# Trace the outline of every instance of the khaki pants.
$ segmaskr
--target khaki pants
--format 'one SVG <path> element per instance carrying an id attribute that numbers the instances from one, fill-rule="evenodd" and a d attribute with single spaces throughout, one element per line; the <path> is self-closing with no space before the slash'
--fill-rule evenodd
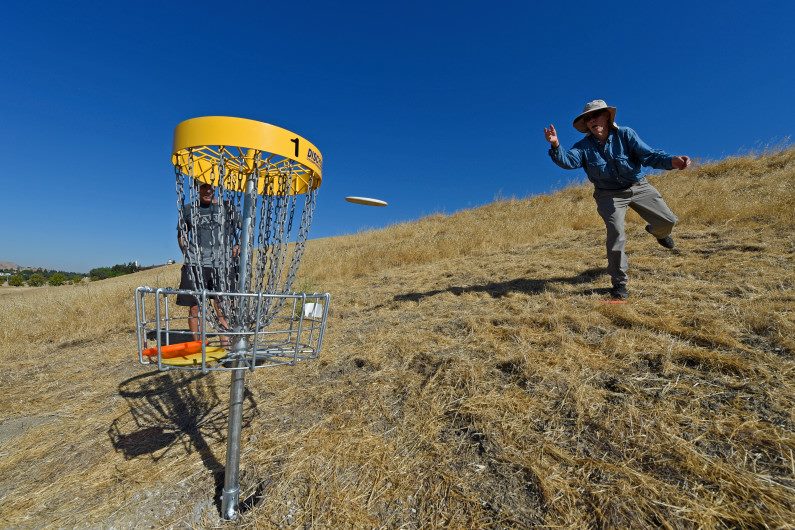
<path id="1" fill-rule="evenodd" d="M 624 190 L 611 190 L 595 189 L 593 196 L 597 205 L 597 211 L 605 222 L 607 235 L 606 242 L 608 269 L 614 287 L 626 286 L 628 265 L 625 249 L 626 240 L 625 231 L 625 218 L 628 207 L 634 209 L 648 224 L 647 229 L 655 238 L 664 238 L 669 236 L 678 219 L 669 208 L 658 191 L 644 180 Z"/>

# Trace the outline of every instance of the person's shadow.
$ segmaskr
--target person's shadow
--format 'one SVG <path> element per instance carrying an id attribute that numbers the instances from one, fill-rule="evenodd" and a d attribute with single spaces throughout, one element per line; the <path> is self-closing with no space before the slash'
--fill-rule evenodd
<path id="1" fill-rule="evenodd" d="M 501 298 L 512 292 L 522 292 L 528 294 L 538 294 L 546 290 L 548 284 L 559 283 L 576 285 L 590 283 L 607 272 L 604 268 L 591 268 L 571 277 L 556 277 L 544 279 L 535 279 L 519 278 L 507 281 L 462 287 L 458 286 L 452 286 L 442 289 L 420 292 L 407 293 L 394 296 L 393 301 L 413 301 L 417 302 L 425 298 L 448 292 L 459 296 L 465 293 L 476 292 L 484 292 L 495 298 Z M 607 292 L 608 289 L 595 288 L 584 291 L 584 294 Z"/>
<path id="2" fill-rule="evenodd" d="M 221 442 L 225 440 L 228 422 L 228 410 L 221 407 L 222 403 L 216 391 L 213 375 L 175 370 L 176 371 L 144 373 L 121 382 L 119 386 L 119 394 L 127 400 L 130 411 L 114 420 L 108 430 L 108 435 L 115 450 L 122 453 L 127 460 L 147 455 L 156 462 L 173 451 L 181 449 L 187 454 L 198 452 L 206 469 L 213 473 L 215 482 L 215 502 L 220 512 L 220 496 L 224 482 L 224 467 L 212 452 L 207 440 Z M 247 389 L 244 394 L 242 428 L 247 427 L 258 412 L 257 404 Z"/>

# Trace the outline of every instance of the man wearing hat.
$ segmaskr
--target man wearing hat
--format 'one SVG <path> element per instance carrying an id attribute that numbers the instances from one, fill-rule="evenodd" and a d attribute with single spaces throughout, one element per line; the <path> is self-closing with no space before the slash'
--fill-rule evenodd
<path id="1" fill-rule="evenodd" d="M 551 125 L 544 129 L 546 140 L 552 144 L 548 154 L 556 164 L 565 169 L 584 168 L 588 178 L 595 186 L 594 196 L 598 212 L 605 222 L 607 233 L 606 241 L 608 269 L 612 282 L 611 297 L 615 300 L 624 300 L 628 297 L 627 284 L 627 272 L 628 266 L 625 248 L 626 240 L 624 222 L 628 206 L 636 211 L 647 223 L 646 230 L 654 236 L 662 247 L 673 250 L 674 244 L 671 233 L 677 219 L 658 192 L 641 174 L 642 166 L 667 170 L 676 169 L 683 170 L 691 164 L 688 156 L 672 156 L 662 151 L 652 149 L 642 141 L 636 132 L 628 127 L 620 127 L 615 123 L 616 107 L 609 106 L 602 100 L 595 100 L 586 104 L 583 112 L 574 119 L 573 127 L 587 135 L 567 150 L 560 145 L 555 127 Z"/>

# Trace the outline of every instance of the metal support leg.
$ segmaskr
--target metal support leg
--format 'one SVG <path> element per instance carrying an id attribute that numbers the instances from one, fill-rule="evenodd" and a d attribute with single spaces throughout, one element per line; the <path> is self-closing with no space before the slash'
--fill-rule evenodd
<path id="1" fill-rule="evenodd" d="M 233 371 L 231 377 L 230 400 L 225 477 L 221 509 L 223 519 L 232 520 L 237 517 L 240 492 L 239 479 L 240 443 L 243 409 L 245 369 Z"/>

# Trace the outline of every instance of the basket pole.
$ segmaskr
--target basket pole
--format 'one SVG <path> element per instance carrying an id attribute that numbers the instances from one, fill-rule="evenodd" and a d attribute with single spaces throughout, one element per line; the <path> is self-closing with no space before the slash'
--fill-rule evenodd
<path id="1" fill-rule="evenodd" d="M 245 335 L 237 335 L 240 337 L 233 348 L 238 357 L 231 375 L 229 414 L 225 476 L 221 507 L 222 517 L 228 520 L 233 520 L 237 517 L 240 492 L 239 479 L 240 442 L 242 422 L 245 378 L 246 370 L 241 366 L 245 361 L 241 360 L 249 347 Z M 239 255 L 239 267 L 238 292 L 242 293 L 246 292 L 246 285 L 249 273 L 250 236 L 254 222 L 256 199 L 257 171 L 248 175 L 244 200 L 241 237 Z M 247 309 L 247 297 L 242 297 L 238 308 L 240 312 L 239 325 L 235 331 L 244 331 L 243 316 Z"/>

